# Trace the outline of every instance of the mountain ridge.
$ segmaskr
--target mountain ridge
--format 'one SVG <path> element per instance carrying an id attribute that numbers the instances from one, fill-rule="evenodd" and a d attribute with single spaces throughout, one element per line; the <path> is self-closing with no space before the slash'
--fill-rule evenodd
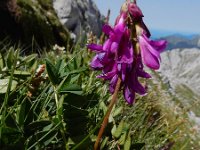
<path id="1" fill-rule="evenodd" d="M 196 35 L 191 34 L 191 35 L 176 34 L 172 34 L 170 35 L 158 38 L 159 39 L 166 40 L 168 43 L 167 48 L 165 49 L 170 50 L 180 48 L 182 49 L 187 48 L 200 48 L 200 35 L 196 34 Z"/>

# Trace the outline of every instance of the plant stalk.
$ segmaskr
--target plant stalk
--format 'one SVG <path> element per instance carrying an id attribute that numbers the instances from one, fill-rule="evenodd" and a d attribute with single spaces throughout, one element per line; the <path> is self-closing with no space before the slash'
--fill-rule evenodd
<path id="1" fill-rule="evenodd" d="M 118 95 L 121 83 L 121 78 L 120 79 L 119 77 L 116 85 L 115 90 L 110 103 L 108 107 L 108 109 L 105 116 L 101 127 L 99 131 L 97 139 L 94 146 L 94 150 L 98 150 L 99 149 L 99 145 L 101 138 L 108 123 L 108 120 L 113 107 L 117 100 L 117 95 Z"/>
<path id="2" fill-rule="evenodd" d="M 62 136 L 65 146 L 65 148 L 67 144 L 67 140 L 65 135 L 64 124 L 63 123 L 61 113 L 60 115 L 59 110 L 61 106 L 59 104 L 59 100 L 57 90 L 57 89 L 54 85 L 55 99 L 55 100 L 57 108 L 57 112 L 56 113 L 58 118 L 61 123 L 61 127 L 63 128 L 60 128 L 60 132 Z"/>

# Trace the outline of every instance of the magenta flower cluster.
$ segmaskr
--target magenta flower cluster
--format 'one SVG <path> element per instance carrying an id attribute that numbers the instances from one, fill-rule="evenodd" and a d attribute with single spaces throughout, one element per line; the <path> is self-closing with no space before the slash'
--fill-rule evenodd
<path id="1" fill-rule="evenodd" d="M 143 15 L 140 9 L 135 3 L 128 1 L 126 4 L 127 8 L 125 10 L 121 10 L 119 17 L 116 20 L 115 26 L 113 28 L 107 24 L 103 26 L 103 32 L 107 35 L 107 39 L 103 45 L 93 44 L 89 44 L 88 48 L 96 53 L 96 54 L 91 63 L 91 67 L 96 70 L 102 70 L 102 73 L 98 77 L 110 81 L 110 85 L 109 88 L 111 93 L 115 93 L 114 92 L 118 79 L 121 78 L 121 87 L 123 90 L 124 98 L 129 104 L 133 104 L 135 99 L 135 93 L 142 95 L 146 95 L 147 91 L 146 87 L 139 82 L 139 78 L 152 78 L 148 73 L 144 71 L 144 67 L 143 64 L 150 68 L 155 70 L 159 69 L 161 60 L 160 53 L 165 49 L 166 45 L 166 41 L 163 40 L 155 41 L 149 39 L 150 33 L 148 29 L 144 23 L 142 19 Z M 130 24 L 128 21 L 130 17 L 132 23 Z M 135 30 L 134 34 L 132 28 L 134 26 Z M 133 44 L 133 37 L 135 40 L 135 44 Z M 140 46 L 137 49 L 137 43 Z M 132 35 L 136 35 L 134 38 Z"/>

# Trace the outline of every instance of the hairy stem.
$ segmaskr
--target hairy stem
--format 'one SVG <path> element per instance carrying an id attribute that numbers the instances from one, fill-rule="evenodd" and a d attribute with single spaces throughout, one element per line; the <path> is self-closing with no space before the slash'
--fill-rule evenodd
<path id="1" fill-rule="evenodd" d="M 121 83 L 121 79 L 119 78 L 118 77 L 117 86 L 116 84 L 115 90 L 110 103 L 108 107 L 108 109 L 105 116 L 101 127 L 99 131 L 97 139 L 94 146 L 94 150 L 98 150 L 99 149 L 99 145 L 101 138 L 108 123 L 108 120 L 113 107 L 117 100 L 117 96 L 120 88 Z"/>

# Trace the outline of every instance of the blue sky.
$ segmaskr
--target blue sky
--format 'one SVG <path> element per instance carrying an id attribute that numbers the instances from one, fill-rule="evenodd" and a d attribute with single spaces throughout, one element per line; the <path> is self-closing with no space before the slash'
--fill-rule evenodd
<path id="1" fill-rule="evenodd" d="M 182 34 L 193 33 L 200 34 L 200 0 L 137 0 L 137 2 L 139 6 L 143 12 L 144 16 L 144 20 L 146 24 L 150 29 L 151 30 L 163 30 L 176 33 L 184 33 Z M 121 5 L 125 0 L 94 0 L 100 10 L 102 14 L 106 15 L 109 8 L 111 9 L 111 17 L 110 22 L 112 25 L 114 21 L 119 12 Z"/>

